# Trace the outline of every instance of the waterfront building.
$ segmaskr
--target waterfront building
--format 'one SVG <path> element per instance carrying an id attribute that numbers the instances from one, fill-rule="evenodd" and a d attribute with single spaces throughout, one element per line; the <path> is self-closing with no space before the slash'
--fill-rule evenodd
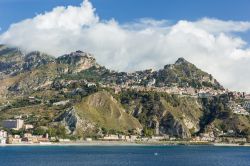
<path id="1" fill-rule="evenodd" d="M 151 140 L 154 141 L 160 141 L 165 140 L 169 140 L 169 135 L 166 135 L 162 136 L 152 136 Z"/>
<path id="2" fill-rule="evenodd" d="M 1 138 L 0 136 L 0 145 L 2 145 L 6 144 L 6 138 Z"/>
<path id="3" fill-rule="evenodd" d="M 7 139 L 7 143 L 12 144 L 20 144 L 22 139 L 21 139 L 20 135 L 13 135 L 15 136 L 9 135 Z"/>
<path id="4" fill-rule="evenodd" d="M 7 132 L 3 130 L 0 130 L 0 145 L 6 144 Z"/>
<path id="5" fill-rule="evenodd" d="M 59 139 L 59 142 L 64 142 L 65 143 L 70 142 L 70 139 Z"/>
<path id="6" fill-rule="evenodd" d="M 7 138 L 7 132 L 3 130 L 0 130 L 0 138 Z"/>
<path id="7" fill-rule="evenodd" d="M 86 138 L 85 140 L 89 142 L 93 141 L 92 140 L 92 138 Z"/>
<path id="8" fill-rule="evenodd" d="M 103 140 L 110 141 L 116 141 L 120 140 L 119 135 L 107 135 L 103 137 Z"/>

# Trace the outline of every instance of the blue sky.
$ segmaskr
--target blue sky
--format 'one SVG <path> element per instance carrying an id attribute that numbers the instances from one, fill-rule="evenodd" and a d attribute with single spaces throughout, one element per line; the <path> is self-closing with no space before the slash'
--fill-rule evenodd
<path id="1" fill-rule="evenodd" d="M 165 19 L 175 21 L 183 19 L 188 20 L 194 20 L 205 17 L 215 18 L 225 20 L 237 20 L 246 21 L 250 20 L 250 0 L 91 0 L 93 6 L 97 9 L 98 15 L 104 19 L 114 18 L 120 22 L 125 22 L 140 18 L 147 17 L 158 19 Z M 38 13 L 42 13 L 45 11 L 49 11 L 56 6 L 63 5 L 63 6 L 72 5 L 79 5 L 83 0 L 0 0 L 0 26 L 4 32 L 11 25 L 9 24 L 20 21 L 24 19 L 34 17 Z"/>

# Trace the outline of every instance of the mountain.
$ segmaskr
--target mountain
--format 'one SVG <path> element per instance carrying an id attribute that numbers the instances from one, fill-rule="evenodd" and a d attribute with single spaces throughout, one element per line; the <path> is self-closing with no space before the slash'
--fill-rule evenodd
<path id="1" fill-rule="evenodd" d="M 15 75 L 21 72 L 28 71 L 38 67 L 43 66 L 54 61 L 54 59 L 53 57 L 43 53 L 36 51 L 25 54 L 17 48 L 10 48 L 3 45 L 0 45 L 0 70 L 1 74 L 6 74 Z"/>
<path id="2" fill-rule="evenodd" d="M 137 71 L 132 73 L 120 72 L 115 72 L 107 69 L 99 65 L 94 65 L 79 72 L 79 70 L 75 70 L 75 73 L 71 74 L 67 74 L 66 77 L 70 77 L 72 79 L 76 79 L 83 78 L 89 80 L 89 81 L 100 82 L 104 84 L 125 85 L 133 86 L 137 86 L 137 85 L 141 86 L 170 87 L 176 86 L 181 87 L 191 87 L 195 88 L 200 89 L 204 87 L 215 89 L 224 90 L 223 86 L 219 84 L 220 83 L 209 74 L 199 69 L 194 65 L 190 63 L 182 58 L 181 58 L 176 61 L 176 63 L 171 65 L 166 65 L 164 68 L 157 71 L 153 71 L 152 69 L 141 71 Z"/>
<path id="3" fill-rule="evenodd" d="M 17 115 L 21 115 L 26 123 L 33 124 L 35 128 L 32 132 L 37 133 L 42 128 L 51 134 L 60 132 L 65 130 L 67 136 L 77 138 L 90 137 L 99 137 L 106 133 L 113 134 L 119 133 L 134 134 L 140 134 L 145 136 L 158 135 L 167 135 L 178 138 L 187 139 L 205 133 L 213 133 L 217 138 L 222 133 L 230 130 L 234 131 L 235 136 L 246 136 L 250 135 L 250 121 L 249 117 L 233 113 L 232 102 L 236 106 L 243 103 L 243 98 L 237 99 L 232 99 L 232 92 L 226 91 L 220 83 L 211 75 L 201 70 L 194 65 L 183 58 L 179 58 L 174 64 L 165 65 L 162 69 L 155 71 L 151 69 L 129 73 L 112 71 L 103 66 L 99 65 L 93 55 L 82 51 L 78 51 L 63 55 L 57 58 L 47 54 L 36 51 L 28 53 L 23 52 L 17 48 L 11 48 L 4 45 L 0 45 L 0 122 L 5 119 L 12 118 Z"/>
<path id="4" fill-rule="evenodd" d="M 223 87 L 209 74 L 199 69 L 194 65 L 187 61 L 183 58 L 179 58 L 175 63 L 175 64 L 165 66 L 164 69 L 158 71 L 155 76 L 157 86 L 161 86 L 177 84 L 180 86 L 190 86 L 196 88 L 207 87 L 211 87 L 217 89 L 223 89 Z"/>

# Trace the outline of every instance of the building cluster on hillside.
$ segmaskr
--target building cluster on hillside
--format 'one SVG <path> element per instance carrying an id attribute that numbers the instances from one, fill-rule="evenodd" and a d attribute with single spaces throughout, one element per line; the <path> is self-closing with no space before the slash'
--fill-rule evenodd
<path id="1" fill-rule="evenodd" d="M 245 92 L 230 91 L 229 90 L 228 95 L 230 99 L 231 100 L 235 100 L 239 99 L 250 100 L 250 94 L 248 94 Z"/>
<path id="2" fill-rule="evenodd" d="M 245 96 L 244 96 L 246 100 L 250 101 L 250 94 L 245 94 Z"/>
<path id="3" fill-rule="evenodd" d="M 237 105 L 237 106 L 233 108 L 233 113 L 243 115 L 248 115 L 246 116 L 250 115 L 250 113 L 246 110 L 240 105 Z"/>
<path id="4" fill-rule="evenodd" d="M 123 90 L 132 90 L 145 92 L 149 92 L 151 91 L 165 93 L 174 94 L 178 95 L 195 97 L 206 98 L 213 96 L 214 96 L 227 93 L 230 91 L 226 90 L 215 90 L 212 88 L 204 87 L 201 89 L 196 89 L 192 87 L 179 87 L 175 86 L 171 87 L 164 86 L 166 87 L 145 86 L 135 85 L 131 86 L 127 85 L 121 85 L 101 84 L 101 87 L 106 88 L 110 88 L 112 89 L 117 93 L 121 92 Z"/>
<path id="5" fill-rule="evenodd" d="M 243 106 L 239 104 L 235 103 L 237 102 L 231 101 L 229 102 L 229 106 L 232 110 L 234 114 L 242 115 L 249 116 L 250 114 L 246 109 L 247 106 L 248 108 L 248 104 L 246 104 Z"/>
<path id="6" fill-rule="evenodd" d="M 175 86 L 171 87 L 164 87 L 144 86 L 140 86 L 116 85 L 109 85 L 111 84 L 104 85 L 100 85 L 105 88 L 109 88 L 113 89 L 116 94 L 121 92 L 123 90 L 133 90 L 137 91 L 148 92 L 153 91 L 179 95 L 182 96 L 187 96 L 201 98 L 208 98 L 214 96 L 225 94 L 229 96 L 230 101 L 229 105 L 231 109 L 232 109 L 234 114 L 243 115 L 247 116 L 250 115 L 249 111 L 250 109 L 250 95 L 245 93 L 246 92 L 238 92 L 234 91 L 234 92 L 227 90 L 216 90 L 212 88 L 204 87 L 201 89 L 197 89 L 190 87 L 179 87 Z M 241 99 L 246 100 L 243 105 L 235 103 L 234 100 L 236 99 Z"/>

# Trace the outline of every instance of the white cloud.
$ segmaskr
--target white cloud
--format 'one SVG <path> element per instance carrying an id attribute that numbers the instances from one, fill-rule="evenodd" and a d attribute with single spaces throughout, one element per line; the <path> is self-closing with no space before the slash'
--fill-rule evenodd
<path id="1" fill-rule="evenodd" d="M 245 41 L 234 32 L 244 32 L 250 30 L 250 22 L 224 21 L 216 19 L 204 18 L 193 22 L 184 20 L 181 20 L 173 24 L 166 20 L 157 20 L 146 18 L 124 24 L 120 24 L 113 19 L 109 20 L 101 20 L 96 13 L 90 2 L 86 0 L 80 6 L 76 7 L 71 6 L 65 7 L 56 7 L 51 11 L 40 14 L 33 18 L 24 20 L 18 23 L 14 24 L 5 32 L 0 37 L 0 43 L 3 43 L 19 47 L 27 51 L 38 50 L 57 56 L 80 49 L 84 51 L 93 53 L 99 63 L 112 69 L 130 71 L 149 68 L 161 68 L 166 64 L 172 63 L 179 57 L 183 57 L 190 61 L 202 69 L 212 74 L 224 85 L 229 88 L 237 90 L 246 90 L 250 92 L 250 79 L 249 75 L 250 71 L 250 48 L 247 48 Z"/>
<path id="2" fill-rule="evenodd" d="M 216 19 L 214 19 L 204 18 L 196 22 L 196 26 L 209 32 L 215 33 L 226 32 L 242 32 L 247 31 L 250 27 L 250 22 L 236 21 L 224 21 Z"/>

